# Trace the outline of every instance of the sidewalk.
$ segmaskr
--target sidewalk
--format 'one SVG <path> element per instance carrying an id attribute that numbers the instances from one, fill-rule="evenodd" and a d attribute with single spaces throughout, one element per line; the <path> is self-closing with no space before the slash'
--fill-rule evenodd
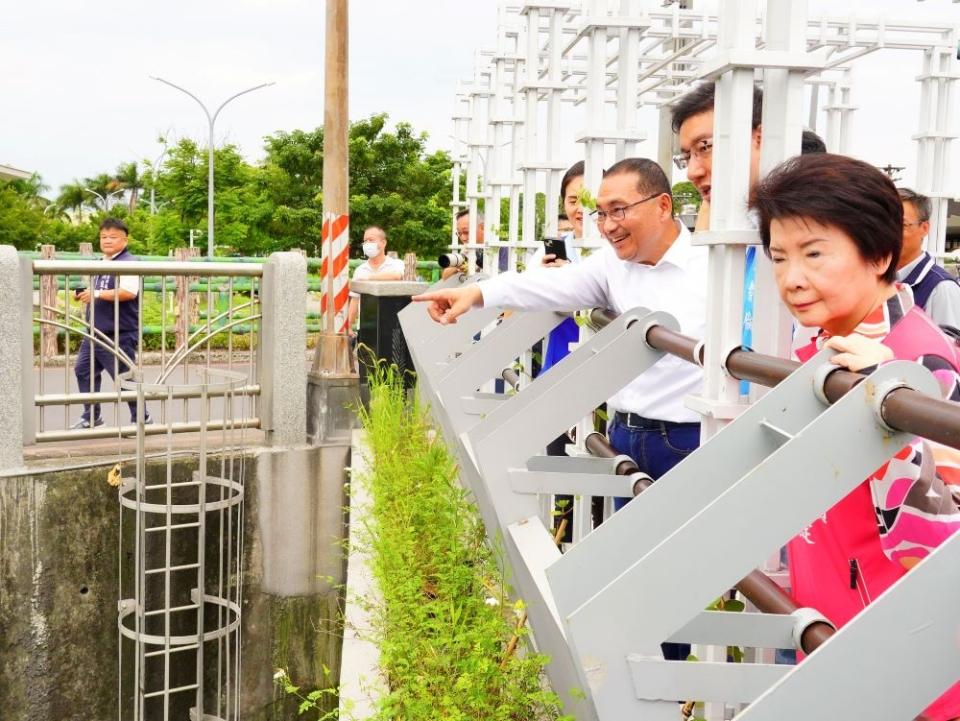
<path id="1" fill-rule="evenodd" d="M 371 640 L 371 629 L 368 608 L 376 604 L 379 594 L 369 568 L 365 550 L 359 542 L 358 530 L 366 513 L 369 501 L 362 483 L 356 482 L 367 470 L 365 455 L 368 451 L 363 430 L 354 430 L 352 438 L 349 526 L 349 546 L 343 647 L 341 667 L 339 706 L 341 719 L 367 719 L 374 714 L 379 697 L 387 690 L 379 666 L 380 650 Z"/>

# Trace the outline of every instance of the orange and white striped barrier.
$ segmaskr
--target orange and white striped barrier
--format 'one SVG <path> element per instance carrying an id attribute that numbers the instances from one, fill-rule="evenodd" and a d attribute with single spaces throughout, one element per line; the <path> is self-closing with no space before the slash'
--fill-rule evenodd
<path id="1" fill-rule="evenodd" d="M 349 297 L 349 214 L 336 215 L 328 212 L 322 226 L 322 249 L 321 274 L 323 291 L 321 299 L 321 314 L 326 319 L 328 311 L 328 297 L 331 287 L 329 273 L 333 274 L 333 293 L 334 333 L 347 333 L 347 309 Z M 334 259 L 331 265 L 329 258 Z"/>

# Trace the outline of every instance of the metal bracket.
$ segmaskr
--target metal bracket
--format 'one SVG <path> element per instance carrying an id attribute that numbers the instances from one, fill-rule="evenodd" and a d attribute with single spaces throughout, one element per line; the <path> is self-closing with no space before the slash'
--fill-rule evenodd
<path id="1" fill-rule="evenodd" d="M 797 649 L 802 649 L 802 637 L 806 630 L 811 626 L 818 623 L 825 623 L 836 630 L 836 626 L 819 612 L 812 608 L 804 607 L 798 609 L 789 615 L 794 619 L 792 634 L 794 645 Z"/>

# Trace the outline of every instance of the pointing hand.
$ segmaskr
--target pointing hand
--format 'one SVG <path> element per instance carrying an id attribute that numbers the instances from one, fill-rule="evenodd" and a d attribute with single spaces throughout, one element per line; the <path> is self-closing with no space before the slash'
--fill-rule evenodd
<path id="1" fill-rule="evenodd" d="M 427 310 L 432 319 L 441 324 L 451 324 L 457 322 L 457 318 L 475 307 L 482 306 L 483 302 L 482 292 L 477 284 L 473 284 L 460 288 L 435 290 L 412 297 L 412 301 L 429 303 Z"/>

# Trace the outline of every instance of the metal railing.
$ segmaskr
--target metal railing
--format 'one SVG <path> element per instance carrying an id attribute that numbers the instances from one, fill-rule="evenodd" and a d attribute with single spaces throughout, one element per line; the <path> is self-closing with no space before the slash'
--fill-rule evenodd
<path id="1" fill-rule="evenodd" d="M 259 369 L 262 265 L 251 263 L 150 261 L 34 260 L 28 263 L 34 282 L 27 283 L 23 302 L 33 315 L 35 393 L 35 421 L 31 441 L 45 442 L 135 434 L 134 414 L 136 393 L 122 390 L 115 380 L 113 391 L 97 391 L 96 377 L 104 373 L 115 378 L 132 367 L 139 376 L 163 383 L 176 379 L 188 389 L 172 393 L 146 393 L 145 398 L 151 423 L 146 430 L 147 434 L 194 432 L 201 428 L 194 401 L 200 395 L 190 388 L 199 369 L 220 368 L 244 373 L 248 381 L 235 393 L 254 399 L 260 394 Z M 119 286 L 122 278 L 136 278 L 138 309 L 135 328 L 121 327 L 122 302 L 115 293 L 112 300 L 85 304 L 76 298 L 77 291 L 106 285 Z M 254 402 L 231 423 L 250 428 L 260 427 Z M 85 406 L 90 428 L 70 428 L 77 405 Z M 77 363 L 86 364 L 78 370 L 90 379 L 87 390 L 78 390 Z M 205 428 L 216 429 L 225 425 L 215 409 Z M 131 423 L 123 422 L 124 403 L 130 404 Z"/>
<path id="2" fill-rule="evenodd" d="M 838 633 L 815 609 L 801 608 L 754 565 L 849 492 L 915 435 L 960 448 L 960 405 L 938 399 L 936 381 L 919 363 L 893 362 L 866 376 L 836 368 L 825 350 L 804 364 L 738 349 L 727 354 L 723 368 L 732 376 L 773 388 L 655 485 L 599 433 L 580 440 L 588 454 L 564 459 L 540 455 L 545 444 L 667 353 L 702 365 L 704 344 L 679 333 L 672 317 L 638 308 L 625 314 L 592 313 L 598 332 L 545 375 L 524 386 L 510 365 L 517 354 L 562 320 L 556 313 L 515 313 L 476 343 L 472 336 L 497 316 L 497 308 L 477 309 L 452 326 L 436 326 L 415 303 L 400 313 L 423 393 L 459 460 L 462 480 L 475 497 L 491 539 L 503 544 L 517 593 L 524 599 L 538 649 L 552 658 L 547 675 L 573 715 L 581 719 L 676 718 L 678 700 L 701 699 L 756 718 L 791 719 L 831 716 L 824 708 L 853 709 L 866 695 L 888 687 L 889 718 L 911 717 L 952 682 L 944 666 L 957 658 L 953 604 L 960 601 L 960 535 L 946 542 Z M 555 494 L 616 496 L 643 494 L 561 554 L 539 497 Z M 728 645 L 761 649 L 794 648 L 816 652 L 817 661 L 794 666 L 773 665 L 770 652 L 746 655 L 744 664 L 725 664 Z M 697 664 L 660 660 L 660 642 L 687 642 L 721 649 Z M 702 610 L 733 586 L 760 611 L 735 614 Z M 505 395 L 478 392 L 494 376 L 520 388 Z M 895 679 L 907 669 L 920 683 L 906 697 Z M 897 659 L 878 652 L 879 638 L 897 649 Z M 922 605 L 924 639 L 918 638 L 916 614 Z M 811 688 L 830 688 L 826 699 L 809 695 Z M 851 679 L 846 671 L 854 658 L 861 672 Z M 830 680 L 844 677 L 843 690 Z"/>

